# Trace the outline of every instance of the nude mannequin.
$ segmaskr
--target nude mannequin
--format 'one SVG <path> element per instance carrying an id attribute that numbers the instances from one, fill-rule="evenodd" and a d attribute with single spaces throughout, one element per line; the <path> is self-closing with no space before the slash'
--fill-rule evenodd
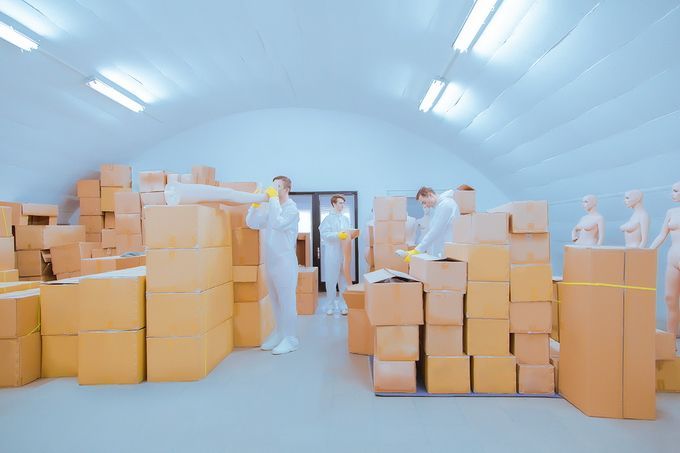
<path id="1" fill-rule="evenodd" d="M 572 242 L 578 245 L 587 245 L 591 246 L 596 245 L 601 246 L 604 241 L 604 230 L 605 232 L 604 218 L 597 210 L 597 197 L 593 195 L 586 195 L 582 200 L 583 207 L 587 214 L 581 218 L 579 222 L 572 231 Z"/>
<path id="2" fill-rule="evenodd" d="M 671 240 L 671 246 L 668 251 L 665 280 L 665 300 L 667 307 L 667 331 L 678 337 L 679 332 L 680 314 L 680 207 L 668 209 L 661 231 L 649 248 L 657 249 L 665 240 L 670 233 Z M 672 200 L 680 204 L 680 182 L 676 182 L 672 187 Z"/>
<path id="3" fill-rule="evenodd" d="M 621 226 L 620 229 L 624 234 L 625 243 L 626 247 L 637 248 L 645 248 L 647 241 L 650 222 L 649 216 L 643 205 L 643 193 L 639 190 L 632 190 L 625 193 L 624 203 L 629 208 L 633 209 L 633 213 L 628 222 Z"/>

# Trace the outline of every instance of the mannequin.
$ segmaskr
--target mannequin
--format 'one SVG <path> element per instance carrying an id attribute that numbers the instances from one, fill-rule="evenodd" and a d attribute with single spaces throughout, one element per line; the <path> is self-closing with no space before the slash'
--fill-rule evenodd
<path id="1" fill-rule="evenodd" d="M 647 241 L 650 222 L 649 216 L 643 205 L 643 193 L 639 190 L 631 190 L 625 193 L 624 204 L 629 208 L 633 209 L 633 213 L 628 222 L 621 226 L 620 229 L 624 234 L 625 243 L 626 247 L 637 248 L 645 248 Z"/>
<path id="2" fill-rule="evenodd" d="M 661 231 L 649 248 L 657 249 L 665 240 L 670 233 L 671 239 L 671 246 L 667 255 L 667 260 L 665 280 L 665 300 L 667 307 L 667 331 L 679 338 L 680 308 L 680 207 L 668 209 Z M 676 182 L 672 187 L 672 200 L 677 203 L 680 203 L 680 182 Z"/>
<path id="3" fill-rule="evenodd" d="M 601 246 L 604 241 L 604 233 L 605 231 L 604 218 L 597 210 L 597 197 L 594 195 L 586 195 L 582 200 L 583 207 L 587 214 L 581 218 L 579 222 L 572 231 L 572 242 L 578 245 L 583 245 L 592 246 L 596 245 Z"/>

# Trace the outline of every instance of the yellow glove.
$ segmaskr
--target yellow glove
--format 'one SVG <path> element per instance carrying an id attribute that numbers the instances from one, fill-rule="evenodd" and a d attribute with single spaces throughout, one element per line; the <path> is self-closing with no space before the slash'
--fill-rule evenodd
<path id="1" fill-rule="evenodd" d="M 416 249 L 414 249 L 406 252 L 406 255 L 404 259 L 404 262 L 410 263 L 411 259 L 412 256 L 415 255 L 422 253 Z"/>
<path id="2" fill-rule="evenodd" d="M 271 199 L 272 198 L 278 198 L 279 195 L 277 190 L 273 187 L 268 187 L 265 192 L 267 196 Z"/>
<path id="3" fill-rule="evenodd" d="M 259 203 L 253 203 L 252 202 L 251 207 L 256 209 L 261 207 L 261 204 Z M 261 191 L 259 187 L 255 189 L 254 194 L 258 194 L 262 192 Z"/>
<path id="4" fill-rule="evenodd" d="M 348 234 L 347 233 L 343 231 L 338 233 L 338 238 L 342 240 L 344 240 L 348 238 Z"/>

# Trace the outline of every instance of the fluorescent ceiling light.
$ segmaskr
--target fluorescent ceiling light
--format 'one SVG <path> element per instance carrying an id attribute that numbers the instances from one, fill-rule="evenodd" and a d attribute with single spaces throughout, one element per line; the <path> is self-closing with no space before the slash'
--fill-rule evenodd
<path id="1" fill-rule="evenodd" d="M 428 112 L 432 107 L 442 90 L 445 84 L 443 80 L 438 79 L 434 79 L 431 84 L 427 92 L 422 100 L 420 104 L 419 110 L 423 112 Z"/>
<path id="2" fill-rule="evenodd" d="M 129 109 L 135 112 L 140 112 L 144 110 L 145 106 L 132 99 L 109 85 L 95 78 L 87 82 L 87 85 L 96 91 L 111 99 Z"/>
<path id="3" fill-rule="evenodd" d="M 446 87 L 443 92 L 439 100 L 433 109 L 433 112 L 441 114 L 446 113 L 456 105 L 462 96 L 464 92 L 463 88 L 459 85 L 450 81 Z"/>
<path id="4" fill-rule="evenodd" d="M 1 38 L 20 48 L 25 51 L 30 51 L 38 48 L 38 44 L 34 41 L 23 34 L 19 32 L 12 27 L 0 21 L 0 38 Z"/>
<path id="5" fill-rule="evenodd" d="M 474 5 L 466 20 L 453 45 L 453 48 L 461 52 L 466 52 L 477 37 L 496 6 L 499 0 L 476 0 Z"/>

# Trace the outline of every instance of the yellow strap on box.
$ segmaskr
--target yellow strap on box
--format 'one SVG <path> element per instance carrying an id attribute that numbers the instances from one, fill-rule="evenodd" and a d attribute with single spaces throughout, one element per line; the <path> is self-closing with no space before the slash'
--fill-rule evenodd
<path id="1" fill-rule="evenodd" d="M 625 285 L 614 284 L 602 283 L 576 282 L 559 282 L 559 284 L 573 286 L 584 286 L 605 287 L 625 289 L 629 289 L 649 291 L 656 291 L 656 288 L 639 286 Z"/>

